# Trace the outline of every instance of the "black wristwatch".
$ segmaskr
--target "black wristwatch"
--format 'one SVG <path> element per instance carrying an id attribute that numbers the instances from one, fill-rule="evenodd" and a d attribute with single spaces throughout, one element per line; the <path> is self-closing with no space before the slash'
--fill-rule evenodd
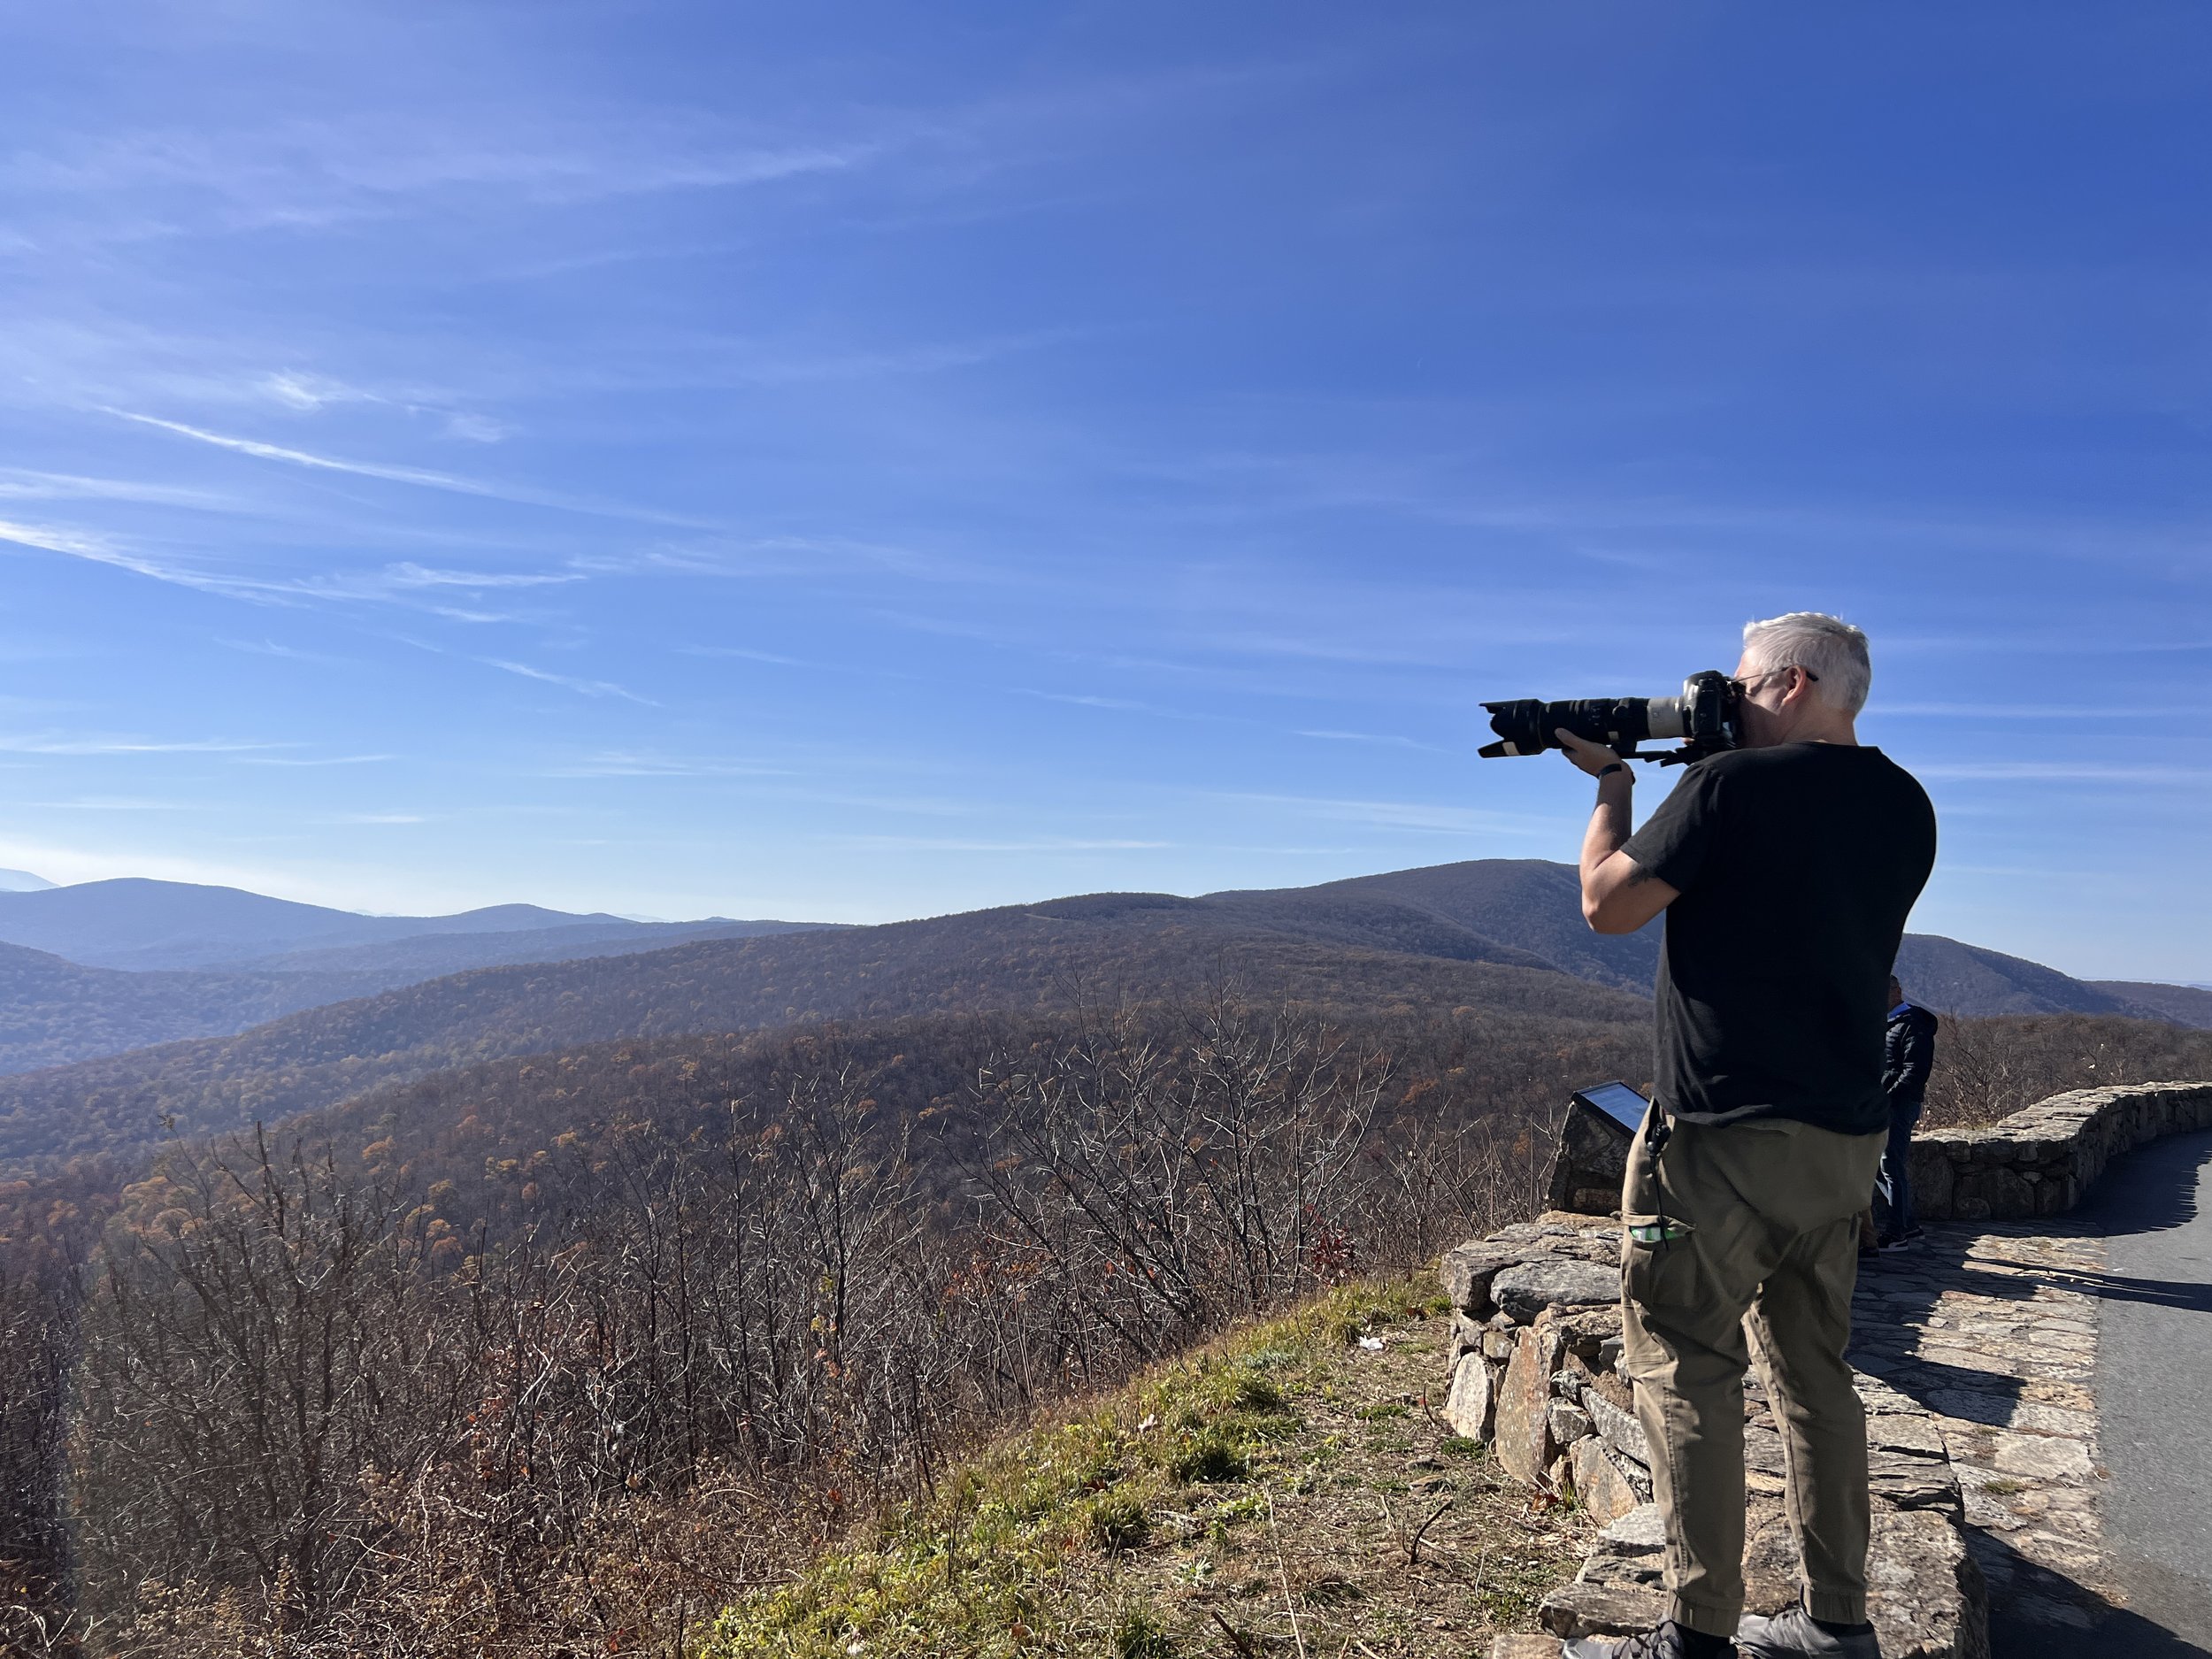
<path id="1" fill-rule="evenodd" d="M 1616 772 L 1631 772 L 1630 769 L 1624 761 L 1617 760 L 1601 768 L 1594 776 L 1600 780 Z"/>

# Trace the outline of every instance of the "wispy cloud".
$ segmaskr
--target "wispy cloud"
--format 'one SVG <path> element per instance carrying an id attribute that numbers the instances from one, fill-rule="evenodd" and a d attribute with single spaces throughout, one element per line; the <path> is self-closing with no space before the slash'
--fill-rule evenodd
<path id="1" fill-rule="evenodd" d="M 131 550 L 107 536 L 73 529 L 0 520 L 0 541 L 116 568 L 170 585 L 256 603 L 278 603 L 296 602 L 301 592 L 297 584 L 267 581 L 205 571 L 188 565 Z"/>
<path id="2" fill-rule="evenodd" d="M 327 757 L 303 757 L 242 755 L 235 757 L 236 764 L 300 768 L 311 768 L 394 762 L 399 757 L 387 753 L 368 753 Z"/>
<path id="3" fill-rule="evenodd" d="M 449 473 L 419 468 L 338 458 L 288 447 L 217 433 L 188 424 L 117 408 L 106 411 L 124 419 L 244 455 L 298 466 L 410 484 L 479 496 L 511 498 L 510 493 L 496 486 Z"/>
<path id="4" fill-rule="evenodd" d="M 22 546 L 100 562 L 122 563 L 123 557 L 104 537 L 62 527 L 0 520 L 0 539 Z"/>
<path id="5" fill-rule="evenodd" d="M 259 376 L 253 388 L 267 400 L 296 413 L 314 415 L 331 406 L 366 404 L 391 407 L 411 416 L 434 418 L 440 435 L 480 443 L 500 442 L 508 434 L 503 423 L 479 412 L 452 409 L 449 399 L 427 392 L 388 393 L 373 390 L 322 374 L 287 370 Z"/>
<path id="6" fill-rule="evenodd" d="M 363 118 L 109 132 L 96 139 L 58 142 L 0 158 L 0 188 L 71 205 L 71 234 L 136 238 L 282 227 L 300 231 L 415 210 L 443 198 L 457 208 L 495 193 L 501 200 L 554 207 L 626 196 L 751 187 L 857 167 L 881 152 L 895 135 L 841 142 L 751 142 L 703 117 L 611 123 L 553 122 L 509 111 L 442 122 L 417 114 L 404 123 Z"/>
<path id="7" fill-rule="evenodd" d="M 840 836 L 840 844 L 871 850 L 899 850 L 973 853 L 1071 853 L 1164 849 L 1174 844 L 1164 841 L 1123 839 L 1051 839 L 1013 841 L 882 835 Z"/>
<path id="8" fill-rule="evenodd" d="M 269 640 L 254 641 L 223 638 L 216 641 L 227 649 L 255 655 L 265 656 L 286 660 L 322 663 L 331 663 L 344 660 Z"/>
<path id="9" fill-rule="evenodd" d="M 1168 720 L 1258 727 L 1264 723 L 1248 716 L 1231 714 L 1210 709 L 1182 709 L 1136 700 L 1096 694 L 1070 694 L 1018 687 L 1018 694 L 1041 700 L 1115 712 L 1133 713 Z"/>
<path id="10" fill-rule="evenodd" d="M 334 825 L 355 826 L 401 826 L 423 824 L 430 821 L 426 815 L 393 811 L 338 812 L 325 821 Z"/>
<path id="11" fill-rule="evenodd" d="M 211 810 L 211 803 L 111 796 L 91 796 L 63 800 L 34 802 L 26 803 L 31 807 L 51 810 L 110 811 L 171 811 Z"/>
<path id="12" fill-rule="evenodd" d="M 601 778 L 621 777 L 672 778 L 785 777 L 795 774 L 787 767 L 749 760 L 672 756 L 647 751 L 610 751 L 596 754 L 549 769 L 542 775 L 557 778 Z"/>
<path id="13" fill-rule="evenodd" d="M 234 497 L 221 493 L 157 483 L 14 469 L 0 471 L 0 499 L 33 500 L 88 499 L 117 501 L 189 508 L 232 509 L 239 504 Z"/>
<path id="14" fill-rule="evenodd" d="M 1089 694 L 1071 694 L 1025 689 L 1023 694 L 1042 700 L 1103 710 L 1171 716 L 1183 718 L 1179 711 L 1164 709 L 1140 701 Z"/>
<path id="15" fill-rule="evenodd" d="M 885 572 L 927 581 L 953 582 L 982 580 L 989 572 L 902 545 L 851 537 L 785 535 L 738 538 L 725 536 L 698 542 L 672 542 L 624 550 L 579 555 L 572 562 L 577 569 L 595 575 L 657 572 L 741 578 L 809 576 Z"/>
<path id="16" fill-rule="evenodd" d="M 446 492 L 575 513 L 699 529 L 717 528 L 710 522 L 680 515 L 511 484 L 495 483 L 437 470 L 391 464 L 352 460 L 216 432 L 189 424 L 111 407 L 104 411 L 121 419 L 235 453 L 302 468 L 357 476 Z"/>
<path id="17" fill-rule="evenodd" d="M 451 591 L 517 590 L 565 585 L 588 580 L 582 571 L 485 572 L 436 569 L 405 561 L 367 571 L 334 572 L 307 576 L 271 576 L 211 569 L 135 549 L 108 535 L 69 527 L 0 520 L 0 541 L 116 568 L 165 583 L 255 603 L 282 605 L 324 602 L 403 602 L 450 619 L 476 623 L 520 621 L 512 615 L 455 605 L 428 595 Z"/>
<path id="18" fill-rule="evenodd" d="M 427 568 L 407 561 L 385 567 L 379 580 L 394 588 L 461 588 L 473 589 L 525 588 L 571 583 L 586 579 L 580 572 L 491 572 Z"/>
<path id="19" fill-rule="evenodd" d="M 231 755 L 290 747 L 285 743 L 249 742 L 219 739 L 173 741 L 121 736 L 39 734 L 27 735 L 0 733 L 0 752 L 54 756 L 89 756 L 151 754 L 214 754 Z"/>
<path id="20" fill-rule="evenodd" d="M 380 403 L 387 401 L 379 395 L 321 374 L 286 371 L 262 375 L 256 386 L 268 398 L 286 407 L 304 412 L 316 411 L 333 404 L 352 403 Z"/>
<path id="21" fill-rule="evenodd" d="M 1420 742 L 1403 736 L 1337 730 L 1316 729 L 1296 731 L 1294 734 L 1305 738 L 1327 741 L 1356 742 L 1391 747 L 1397 747 L 1437 753 L 1449 752 L 1437 746 Z"/>
<path id="22" fill-rule="evenodd" d="M 488 444 L 502 442 L 509 435 L 509 428 L 502 422 L 479 413 L 458 411 L 446 414 L 442 429 L 446 436 L 471 442 Z"/>
<path id="23" fill-rule="evenodd" d="M 784 655 L 741 647 L 685 645 L 675 648 L 680 654 L 705 657 L 741 659 L 782 666 L 814 668 L 817 664 Z"/>
<path id="24" fill-rule="evenodd" d="M 515 675 L 553 685 L 591 697 L 615 697 L 653 707 L 661 706 L 654 701 L 610 681 L 590 680 L 562 674 L 525 664 L 503 659 L 477 658 L 484 664 Z"/>

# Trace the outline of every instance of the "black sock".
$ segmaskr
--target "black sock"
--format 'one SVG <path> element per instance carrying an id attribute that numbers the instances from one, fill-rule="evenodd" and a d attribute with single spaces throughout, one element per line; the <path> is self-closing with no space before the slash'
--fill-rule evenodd
<path id="1" fill-rule="evenodd" d="M 1684 1659 L 1733 1659 L 1735 1650 L 1732 1639 L 1701 1632 L 1674 1621 L 1674 1627 L 1679 1639 Z"/>
<path id="2" fill-rule="evenodd" d="M 1872 1628 L 1870 1622 L 1849 1623 L 1822 1619 L 1811 1616 L 1808 1609 L 1807 1616 L 1816 1627 L 1826 1633 L 1840 1637 L 1864 1633 Z"/>

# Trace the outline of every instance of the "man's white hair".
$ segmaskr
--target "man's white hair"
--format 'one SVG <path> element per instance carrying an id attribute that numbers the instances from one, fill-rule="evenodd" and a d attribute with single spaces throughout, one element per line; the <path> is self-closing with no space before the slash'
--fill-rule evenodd
<path id="1" fill-rule="evenodd" d="M 1867 637 L 1862 630 L 1830 614 L 1798 611 L 1746 624 L 1743 632 L 1743 655 L 1755 668 L 1773 671 L 1798 665 L 1816 676 L 1815 695 L 1846 714 L 1855 716 L 1865 703 L 1870 683 L 1870 663 Z"/>

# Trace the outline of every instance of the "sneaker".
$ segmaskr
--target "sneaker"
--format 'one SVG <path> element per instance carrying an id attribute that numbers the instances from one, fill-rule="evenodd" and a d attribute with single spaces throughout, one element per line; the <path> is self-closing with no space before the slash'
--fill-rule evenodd
<path id="1" fill-rule="evenodd" d="M 1740 1623 L 1735 1638 L 1740 1659 L 1881 1659 L 1878 1639 L 1870 1623 L 1848 1631 L 1814 1621 L 1801 1603 L 1773 1617 L 1747 1616 Z"/>
<path id="2" fill-rule="evenodd" d="M 1562 1643 L 1562 1659 L 1686 1659 L 1715 1654 L 1734 1655 L 1738 1650 L 1725 1641 L 1686 1630 L 1670 1618 L 1650 1631 L 1623 1638 L 1585 1637 Z"/>
<path id="3" fill-rule="evenodd" d="M 1882 1240 L 1879 1248 L 1882 1252 L 1892 1253 L 1914 1250 L 1920 1247 L 1924 1238 L 1924 1229 L 1915 1226 L 1900 1234 Z"/>

